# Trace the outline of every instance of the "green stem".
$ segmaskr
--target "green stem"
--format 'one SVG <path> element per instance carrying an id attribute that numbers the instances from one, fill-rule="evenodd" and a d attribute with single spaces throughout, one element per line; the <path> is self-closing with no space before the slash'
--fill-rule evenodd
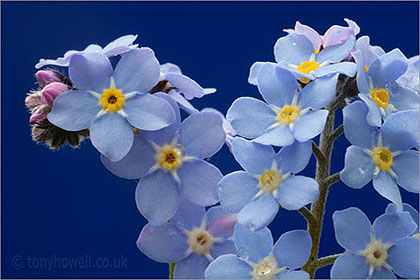
<path id="1" fill-rule="evenodd" d="M 177 263 L 170 263 L 169 266 L 169 279 L 174 279 L 174 271 L 176 264 Z"/>

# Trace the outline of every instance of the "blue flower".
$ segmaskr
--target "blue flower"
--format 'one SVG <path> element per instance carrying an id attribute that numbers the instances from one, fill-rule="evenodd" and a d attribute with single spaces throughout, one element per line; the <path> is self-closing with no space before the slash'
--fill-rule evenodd
<path id="1" fill-rule="evenodd" d="M 366 72 L 370 67 L 375 60 L 381 56 L 385 54 L 385 52 L 381 47 L 377 46 L 371 46 L 370 44 L 370 40 L 369 36 L 363 36 L 359 38 L 358 39 L 355 44 L 355 51 L 360 51 L 361 53 L 360 58 L 361 56 L 362 61 L 358 61 L 357 63 L 362 65 Z"/>
<path id="2" fill-rule="evenodd" d="M 415 208 L 408 204 L 407 203 L 403 203 L 403 211 L 408 212 L 413 220 L 416 224 L 417 225 L 417 229 L 414 232 L 414 237 L 420 238 L 419 231 L 419 222 L 420 218 L 419 217 L 419 213 Z M 387 207 L 385 211 L 387 213 L 396 213 L 397 211 L 395 204 L 390 203 Z"/>
<path id="3" fill-rule="evenodd" d="M 267 146 L 245 140 L 241 138 L 235 138 L 232 144 L 232 150 L 235 158 L 246 171 L 238 171 L 228 174 L 220 181 L 218 191 L 222 208 L 229 213 L 238 213 L 238 222 L 254 230 L 259 230 L 269 225 L 276 215 L 280 206 L 289 210 L 296 210 L 318 199 L 319 194 L 318 185 L 314 179 L 302 176 L 296 176 L 292 173 L 298 173 L 306 167 L 311 155 L 311 145 L 310 141 L 303 143 L 296 142 L 295 144 L 285 147 L 276 155 L 272 146 Z"/>
<path id="4" fill-rule="evenodd" d="M 118 176 L 129 179 L 141 178 L 138 184 L 135 195 L 137 206 L 142 215 L 148 220 L 150 224 L 155 226 L 163 224 L 173 217 L 179 208 L 181 192 L 191 202 L 200 206 L 208 206 L 216 204 L 219 200 L 217 193 L 217 184 L 223 176 L 218 168 L 203 159 L 211 157 L 223 146 L 225 139 L 225 133 L 222 126 L 222 118 L 215 112 L 201 112 L 192 114 L 180 124 L 179 109 L 170 97 L 162 93 L 172 104 L 177 110 L 177 121 L 172 125 L 157 132 L 143 131 L 136 137 L 132 148 L 125 158 L 118 162 L 113 162 L 102 156 L 102 162 L 111 172 Z"/>
<path id="5" fill-rule="evenodd" d="M 415 279 L 419 279 L 419 239 L 410 236 L 416 228 L 416 224 L 413 221 L 409 213 L 405 212 L 399 213 L 387 213 L 380 216 L 376 219 L 372 225 L 364 213 L 358 208 L 351 207 L 347 209 L 334 212 L 333 218 L 336 240 L 347 251 L 335 260 L 330 273 L 332 279 L 392 279 L 396 278 L 394 273 L 402 277 Z"/>
<path id="6" fill-rule="evenodd" d="M 74 54 L 69 66 L 70 79 L 77 89 L 66 92 L 56 98 L 51 112 L 48 116 L 48 120 L 56 126 L 68 131 L 77 131 L 89 128 L 91 140 L 96 149 L 112 161 L 117 161 L 125 157 L 133 145 L 133 127 L 144 130 L 157 130 L 170 125 L 175 119 L 174 111 L 168 102 L 158 97 L 145 93 L 157 82 L 159 75 L 159 65 L 152 50 L 148 48 L 132 50 L 123 56 L 113 71 L 110 61 L 105 55 L 98 53 Z"/>
<path id="7" fill-rule="evenodd" d="M 369 106 L 369 113 L 366 118 L 371 126 L 381 126 L 383 120 L 396 111 L 411 110 L 419 109 L 419 95 L 414 91 L 406 87 L 400 85 L 395 81 L 406 72 L 408 65 L 407 60 L 400 50 L 396 49 L 382 55 L 371 63 L 370 67 L 366 67 L 364 55 L 362 51 L 356 51 L 352 54 L 358 66 L 357 77 L 357 86 L 359 90 L 359 97 Z"/>
<path id="8" fill-rule="evenodd" d="M 293 74 L 289 71 L 273 64 L 264 64 L 259 72 L 258 79 L 258 89 L 264 99 L 268 104 L 250 97 L 243 97 L 236 99 L 229 109 L 226 117 L 239 135 L 251 139 L 257 138 L 253 141 L 266 145 L 285 146 L 290 145 L 296 140 L 300 142 L 305 142 L 315 137 L 320 134 L 324 127 L 328 112 L 327 110 L 319 110 L 327 105 L 335 96 L 338 74 L 326 76 L 316 80 L 307 85 L 299 92 L 297 92 L 298 84 Z"/>
<path id="9" fill-rule="evenodd" d="M 219 257 L 209 265 L 205 272 L 206 279 L 255 279 L 259 280 L 270 279 L 309 279 L 309 274 L 304 271 L 296 270 L 305 264 L 310 254 L 312 244 L 310 235 L 307 231 L 301 230 L 295 230 L 282 234 L 273 247 L 273 238 L 269 229 L 265 228 L 257 232 L 253 232 L 237 223 L 234 230 L 234 239 L 235 245 L 238 251 L 238 255 L 228 254 Z"/>
<path id="10" fill-rule="evenodd" d="M 412 89 L 419 93 L 419 79 L 420 73 L 419 75 L 420 70 L 419 65 L 419 55 L 409 58 L 408 60 L 408 64 L 407 71 L 401 76 L 397 79 L 397 83 L 401 85 Z"/>
<path id="11" fill-rule="evenodd" d="M 419 193 L 419 152 L 410 149 L 419 145 L 419 111 L 408 111 L 395 113 L 386 121 L 380 129 L 369 125 L 366 120 L 368 113 L 368 108 L 366 104 L 360 101 L 357 101 L 343 109 L 344 131 L 346 137 L 353 146 L 348 147 L 345 156 L 345 164 L 344 168 L 340 173 L 341 180 L 348 186 L 357 189 L 361 188 L 373 180 L 373 186 L 379 194 L 396 204 L 398 210 L 401 211 L 402 207 L 401 198 L 397 184 L 410 192 Z"/>
<path id="12" fill-rule="evenodd" d="M 92 44 L 87 47 L 82 51 L 71 50 L 66 52 L 63 57 L 60 57 L 54 60 L 52 59 L 41 59 L 35 66 L 36 70 L 47 65 L 53 65 L 65 67 L 69 66 L 70 61 L 75 54 L 96 53 L 101 53 L 109 57 L 120 55 L 138 47 L 138 44 L 132 44 L 137 39 L 137 35 L 125 35 L 113 41 L 108 44 L 103 48 L 96 44 Z"/>
<path id="13" fill-rule="evenodd" d="M 237 252 L 231 238 L 236 220 L 235 215 L 228 214 L 223 211 L 220 206 L 212 207 L 205 214 L 205 208 L 193 205 L 187 200 L 183 199 L 181 206 L 177 213 L 171 220 L 171 221 L 160 226 L 154 226 L 147 224 L 142 230 L 138 239 L 137 244 L 138 248 L 147 256 L 157 262 L 170 263 L 177 263 L 175 267 L 174 274 L 174 279 L 203 279 L 205 270 L 210 262 L 219 256 L 225 254 L 233 254 Z"/>

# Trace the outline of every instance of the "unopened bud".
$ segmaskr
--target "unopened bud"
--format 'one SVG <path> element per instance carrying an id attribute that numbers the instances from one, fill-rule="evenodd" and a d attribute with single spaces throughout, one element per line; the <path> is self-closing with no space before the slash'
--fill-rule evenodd
<path id="1" fill-rule="evenodd" d="M 47 104 L 51 106 L 52 106 L 55 99 L 60 94 L 69 90 L 69 88 L 66 84 L 59 82 L 54 82 L 47 85 L 42 89 L 41 94 L 42 95 L 41 100 L 43 104 Z"/>
<path id="2" fill-rule="evenodd" d="M 36 123 L 46 119 L 47 115 L 51 110 L 51 107 L 48 105 L 42 104 L 40 105 L 34 109 L 29 119 L 30 123 Z"/>
<path id="3" fill-rule="evenodd" d="M 47 85 L 54 82 L 60 82 L 61 80 L 57 73 L 52 70 L 39 70 L 35 75 L 37 80 L 40 87 L 43 88 Z"/>
<path id="4" fill-rule="evenodd" d="M 25 103 L 26 107 L 30 110 L 32 110 L 39 105 L 42 104 L 41 99 L 42 96 L 40 92 L 32 92 L 32 93 L 28 95 L 25 99 Z"/>

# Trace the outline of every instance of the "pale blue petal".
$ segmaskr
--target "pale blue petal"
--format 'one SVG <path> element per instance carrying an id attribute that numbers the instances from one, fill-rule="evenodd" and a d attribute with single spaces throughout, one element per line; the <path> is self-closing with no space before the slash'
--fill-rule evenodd
<path id="1" fill-rule="evenodd" d="M 205 94 L 203 88 L 196 82 L 190 78 L 184 75 L 176 73 L 166 73 L 160 78 L 163 80 L 167 80 L 171 85 L 173 87 L 177 88 L 184 95 L 187 100 L 190 100 L 194 98 L 199 98 L 204 96 Z"/>
<path id="2" fill-rule="evenodd" d="M 271 194 L 264 194 L 247 204 L 239 213 L 237 217 L 239 223 L 246 226 L 252 230 L 257 231 L 267 226 L 272 222 L 276 215 L 279 209 L 279 204 L 274 198 Z"/>
<path id="3" fill-rule="evenodd" d="M 78 54 L 74 54 L 71 59 L 69 66 L 69 75 L 74 87 L 80 90 L 91 90 L 95 91 L 101 95 L 104 89 L 109 88 L 110 82 L 110 78 L 113 72 L 112 66 L 109 60 L 104 54 L 90 52 L 92 53 Z"/>
<path id="4" fill-rule="evenodd" d="M 276 113 L 271 109 L 263 102 L 254 98 L 248 97 L 242 97 L 235 100 L 229 109 L 227 113 L 226 118 L 230 121 L 232 126 L 236 131 L 240 135 L 247 138 L 255 138 L 265 133 L 267 128 L 276 122 Z"/>
<path id="5" fill-rule="evenodd" d="M 235 245 L 238 251 L 238 254 L 241 258 L 249 260 L 255 263 L 259 263 L 259 260 L 269 255 L 272 249 L 273 243 L 273 238 L 271 233 L 269 229 L 265 227 L 258 231 L 252 231 L 246 227 L 240 224 L 236 224 L 233 237 L 234 239 Z"/>
<path id="6" fill-rule="evenodd" d="M 384 267 L 382 267 L 378 270 L 379 269 L 375 269 L 373 273 L 369 278 L 370 279 L 396 279 L 394 273 Z"/>
<path id="7" fill-rule="evenodd" d="M 304 61 L 309 61 L 310 57 L 315 51 L 311 42 L 303 35 L 299 35 L 295 33 L 288 35 L 284 37 L 279 38 L 275 44 L 274 49 L 274 54 L 276 62 L 286 61 L 286 62 L 291 64 L 300 65 Z"/>
<path id="8" fill-rule="evenodd" d="M 133 144 L 134 135 L 132 126 L 128 123 L 126 119 L 117 113 L 107 113 L 94 120 L 94 121 L 90 129 L 90 138 L 93 145 L 98 151 L 112 161 L 118 161 L 124 158 L 130 150 Z"/>
<path id="9" fill-rule="evenodd" d="M 119 161 L 113 162 L 106 157 L 101 154 L 101 160 L 105 167 L 112 173 L 117 176 L 127 179 L 138 179 L 144 176 L 156 162 L 155 157 L 155 151 L 151 144 L 144 138 L 138 136 L 134 136 L 134 140 L 133 145 L 131 149 L 126 156 Z"/>
<path id="10" fill-rule="evenodd" d="M 378 106 L 377 105 L 368 95 L 364 94 L 358 94 L 359 98 L 363 100 L 367 105 L 369 110 L 368 111 L 367 118 L 366 118 L 369 125 L 379 127 L 382 125 L 382 115 Z"/>
<path id="11" fill-rule="evenodd" d="M 369 69 L 368 74 L 372 79 L 372 81 L 374 88 L 384 88 L 389 83 L 394 81 L 402 75 L 404 74 L 407 69 L 408 65 L 408 61 L 403 54 L 399 49 L 395 49 L 381 56 L 376 60 L 372 64 Z"/>
<path id="12" fill-rule="evenodd" d="M 364 279 L 368 278 L 369 272 L 369 266 L 366 262 L 365 257 L 357 255 L 350 253 L 346 253 L 337 258 L 337 259 L 334 263 L 331 269 L 330 274 L 331 279 Z"/>
<path id="13" fill-rule="evenodd" d="M 272 104 L 277 106 L 281 108 L 286 105 L 291 103 L 294 96 L 296 92 L 298 84 L 294 75 L 289 71 L 285 69 L 274 64 L 270 63 L 262 66 L 259 72 L 257 79 L 258 87 L 259 91 L 266 102 L 271 105 Z"/>
<path id="14" fill-rule="evenodd" d="M 382 138 L 384 146 L 389 148 L 391 152 L 401 151 L 405 151 L 411 148 L 419 146 L 419 110 L 415 111 L 410 111 L 398 112 L 391 115 L 384 123 L 381 129 Z M 402 138 L 405 141 L 401 141 Z"/>
<path id="15" fill-rule="evenodd" d="M 397 176 L 397 180 L 398 184 L 405 189 L 410 192 L 417 193 L 420 191 L 419 184 L 420 181 L 419 176 L 419 152 L 412 150 L 404 152 L 397 156 L 393 158 L 392 169 Z"/>
<path id="16" fill-rule="evenodd" d="M 176 101 L 179 106 L 179 108 L 183 110 L 188 114 L 199 112 L 199 110 L 197 109 L 188 101 L 175 89 L 172 89 L 168 94 L 172 99 Z"/>
<path id="17" fill-rule="evenodd" d="M 182 195 L 180 197 L 180 205 L 176 213 L 172 219 L 171 217 L 171 222 L 177 225 L 177 227 L 189 230 L 191 230 L 195 227 L 200 227 L 205 216 L 205 207 L 195 205 L 187 199 Z"/>
<path id="18" fill-rule="evenodd" d="M 135 198 L 137 206 L 141 214 L 148 220 L 150 224 L 155 226 L 164 224 L 175 215 L 179 207 L 180 198 L 180 193 L 176 182 L 170 173 L 165 172 L 161 170 L 158 170 L 144 177 L 139 182 L 135 194 Z"/>
<path id="19" fill-rule="evenodd" d="M 191 160 L 184 162 L 182 166 L 178 171 L 178 175 L 181 181 L 181 188 L 186 198 L 196 205 L 203 206 L 208 206 L 216 204 L 219 200 L 217 193 L 217 185 L 223 176 L 217 167 L 203 160 L 195 159 L 197 160 Z"/>
<path id="20" fill-rule="evenodd" d="M 361 52 L 363 59 L 364 64 L 368 67 L 370 66 L 372 62 L 385 53 L 380 47 L 370 45 L 370 40 L 369 36 L 363 36 L 358 38 L 355 45 L 355 49 Z"/>
<path id="21" fill-rule="evenodd" d="M 398 187 L 396 183 L 389 173 L 382 171 L 381 171 L 378 176 L 373 179 L 373 186 L 378 193 L 385 198 L 396 204 L 398 211 L 401 211 L 402 207 L 402 204 L 400 192 Z"/>
<path id="22" fill-rule="evenodd" d="M 409 236 L 411 234 L 416 230 L 417 226 L 413 220 L 408 212 L 399 212 L 397 213 L 386 213 L 376 218 L 373 224 L 373 229 L 375 234 L 375 238 L 385 244 L 389 243 L 393 244 L 402 239 Z"/>
<path id="23" fill-rule="evenodd" d="M 405 278 L 414 279 L 419 279 L 419 239 L 411 237 L 410 238 L 406 238 L 398 242 L 388 250 L 388 254 L 387 263 L 393 268 L 395 273 L 400 276 Z"/>
<path id="24" fill-rule="evenodd" d="M 213 248 L 211 249 L 210 254 L 213 258 L 216 258 L 222 255 L 230 254 L 234 254 L 237 253 L 234 242 L 231 240 L 224 240 L 226 241 L 218 242 L 213 244 Z"/>
<path id="25" fill-rule="evenodd" d="M 207 211 L 206 216 L 207 223 L 206 228 L 214 237 L 221 238 L 227 238 L 233 235 L 233 231 L 234 226 L 236 223 L 236 215 L 227 213 L 223 210 L 221 206 L 214 206 Z"/>
<path id="26" fill-rule="evenodd" d="M 182 74 L 181 69 L 176 65 L 172 63 L 166 63 L 161 65 L 160 66 L 160 71 L 163 73 L 175 73 Z"/>
<path id="27" fill-rule="evenodd" d="M 312 148 L 311 141 L 302 142 L 296 141 L 291 145 L 286 146 L 281 149 L 277 155 L 278 163 L 278 168 L 284 173 L 292 172 L 294 173 L 298 173 L 304 169 L 307 165 L 312 155 Z"/>
<path id="28" fill-rule="evenodd" d="M 338 73 L 343 74 L 349 77 L 354 77 L 357 71 L 357 67 L 355 63 L 349 62 L 342 62 L 340 63 L 327 65 L 319 68 L 313 71 L 314 76 L 319 77 L 326 76 L 326 75 Z"/>
<path id="29" fill-rule="evenodd" d="M 220 150 L 224 143 L 226 135 L 223 126 L 223 119 L 219 114 L 212 112 L 200 112 L 191 115 L 182 122 L 179 133 L 179 142 L 185 149 L 186 155 L 203 159 L 212 156 Z"/>
<path id="30" fill-rule="evenodd" d="M 317 136 L 321 133 L 324 128 L 327 116 L 328 116 L 328 110 L 319 110 L 317 111 L 311 111 L 305 114 L 298 119 L 295 123 L 293 132 L 295 139 L 301 142 L 305 142 Z"/>
<path id="31" fill-rule="evenodd" d="M 218 187 L 218 192 L 220 199 L 220 203 L 224 210 L 230 213 L 237 213 L 250 202 L 255 195 L 258 191 L 258 180 L 254 178 L 247 173 L 242 171 L 237 171 L 227 175 L 219 182 Z"/>
<path id="32" fill-rule="evenodd" d="M 224 255 L 219 257 L 208 266 L 205 272 L 205 278 L 208 279 L 252 279 L 251 275 L 252 269 L 247 263 L 243 261 L 235 255 L 230 254 Z"/>
<path id="33" fill-rule="evenodd" d="M 327 61 L 334 63 L 341 61 L 349 55 L 355 44 L 355 37 L 354 35 L 350 35 L 347 40 L 343 43 L 338 45 L 334 45 L 326 48 L 321 51 L 316 57 L 316 61 L 320 63 Z"/>
<path id="34" fill-rule="evenodd" d="M 364 58 L 361 51 L 356 51 L 352 53 L 352 54 L 357 66 L 357 76 L 356 74 L 357 86 L 358 88 L 361 93 L 369 93 L 370 91 L 370 80 L 365 70 L 365 63 Z"/>
<path id="35" fill-rule="evenodd" d="M 248 172 L 252 174 L 260 175 L 265 171 L 271 168 L 275 155 L 274 149 L 270 146 L 264 145 L 257 143 L 249 141 L 239 137 L 235 137 L 232 143 L 232 151 L 235 158 L 238 163 Z"/>
<path id="36" fill-rule="evenodd" d="M 124 93 L 137 92 L 142 93 L 146 92 L 152 88 L 157 84 L 160 74 L 160 69 L 159 64 L 152 50 L 144 47 L 143 48 L 131 50 L 122 56 L 115 69 L 114 74 L 115 82 L 117 88 L 122 89 Z"/>
<path id="37" fill-rule="evenodd" d="M 372 231 L 371 223 L 365 214 L 359 209 L 354 207 L 351 207 L 346 209 L 337 211 L 334 212 L 332 217 L 334 226 L 335 236 L 338 243 L 344 248 L 352 252 L 358 252 L 365 249 L 366 245 L 371 241 Z"/>
<path id="38" fill-rule="evenodd" d="M 308 177 L 300 176 L 291 176 L 283 181 L 278 190 L 277 198 L 279 202 L 282 207 L 288 210 L 296 210 L 310 203 L 315 202 L 318 198 L 319 194 L 319 190 L 318 183 L 313 179 Z"/>
<path id="39" fill-rule="evenodd" d="M 158 130 L 173 124 L 176 118 L 175 113 L 170 104 L 165 100 L 156 96 L 146 93 L 148 94 L 137 94 L 126 101 L 123 109 L 127 116 L 127 120 L 135 127 L 142 130 Z"/>
<path id="40" fill-rule="evenodd" d="M 253 85 L 257 85 L 257 79 L 259 72 L 260 71 L 262 66 L 267 63 L 271 63 L 269 62 L 254 62 L 250 69 L 248 80 L 249 83 Z"/>
<path id="41" fill-rule="evenodd" d="M 157 227 L 148 224 L 143 228 L 137 241 L 137 245 L 141 252 L 151 259 L 158 262 L 167 263 L 178 262 L 184 257 L 188 249 L 187 238 L 183 231 L 172 224 L 166 223 Z"/>
<path id="42" fill-rule="evenodd" d="M 322 77 L 313 81 L 303 88 L 299 95 L 297 104 L 299 105 L 301 109 L 308 108 L 319 109 L 324 107 L 330 103 L 335 96 L 338 76 L 338 74 L 329 76 Z"/>
<path id="43" fill-rule="evenodd" d="M 366 120 L 368 112 L 368 108 L 366 104 L 360 101 L 357 101 L 347 106 L 343 110 L 343 117 L 344 133 L 347 140 L 353 145 L 368 149 L 372 149 L 377 144 L 378 132 L 379 132 L 377 128 L 369 125 Z"/>
<path id="44" fill-rule="evenodd" d="M 419 213 L 415 208 L 410 205 L 406 203 L 403 203 L 403 211 L 405 211 L 409 213 L 413 220 L 416 224 L 417 226 L 417 230 L 413 233 L 419 233 Z M 396 207 L 393 203 L 389 203 L 385 211 L 387 213 L 396 213 Z"/>
<path id="45" fill-rule="evenodd" d="M 262 135 L 255 139 L 253 141 L 264 145 L 285 146 L 291 145 L 294 141 L 294 139 L 293 135 L 288 126 L 278 126 L 278 127 L 271 129 Z"/>
<path id="46" fill-rule="evenodd" d="M 373 177 L 375 166 L 372 161 L 371 157 L 364 152 L 363 148 L 354 145 L 347 148 L 345 156 L 345 160 L 344 169 L 340 173 L 340 178 L 344 184 L 352 188 L 359 189 L 363 187 L 371 181 Z"/>
<path id="47" fill-rule="evenodd" d="M 310 255 L 312 245 L 311 236 L 307 231 L 303 230 L 295 230 L 283 233 L 275 244 L 273 248 L 273 253 L 277 261 L 279 267 L 287 267 L 291 269 L 295 269 L 299 268 L 305 264 L 308 259 Z"/>
<path id="48" fill-rule="evenodd" d="M 418 110 L 419 108 L 419 94 L 415 91 L 409 88 L 402 86 L 401 86 L 396 83 L 392 83 L 389 87 L 388 89 L 389 97 L 389 103 L 393 105 L 397 110 L 397 111 L 414 110 Z"/>
<path id="49" fill-rule="evenodd" d="M 278 275 L 277 273 L 276 279 L 310 279 L 310 275 L 305 271 L 286 271 L 284 272 L 280 272 Z"/>
<path id="50" fill-rule="evenodd" d="M 49 121 L 56 126 L 68 131 L 76 131 L 89 128 L 101 108 L 98 104 L 98 99 L 87 91 L 81 90 L 73 90 L 61 94 L 55 99 L 53 109 L 47 116 Z"/>
<path id="51" fill-rule="evenodd" d="M 103 48 L 102 52 L 109 57 L 115 56 L 126 52 L 138 46 L 137 44 L 133 45 L 133 42 L 137 39 L 138 35 L 126 35 L 120 37 L 113 41 L 109 43 Z"/>
<path id="52" fill-rule="evenodd" d="M 207 267 L 209 263 L 208 259 L 203 255 L 199 255 L 194 253 L 178 262 L 175 267 L 174 272 L 174 279 L 204 279 L 204 272 Z"/>

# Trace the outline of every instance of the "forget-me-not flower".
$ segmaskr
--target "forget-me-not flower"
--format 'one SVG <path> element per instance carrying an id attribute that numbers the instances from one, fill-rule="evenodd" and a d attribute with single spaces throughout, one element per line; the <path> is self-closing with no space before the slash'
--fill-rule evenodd
<path id="1" fill-rule="evenodd" d="M 305 169 L 311 155 L 311 145 L 310 141 L 303 143 L 296 142 L 292 145 L 284 147 L 277 155 L 271 146 L 267 146 L 245 140 L 238 137 L 232 141 L 232 150 L 235 158 L 245 171 L 236 171 L 225 176 L 218 185 L 218 191 L 221 205 L 226 212 L 233 213 L 238 213 L 238 222 L 254 230 L 259 230 L 269 225 L 276 215 L 280 206 L 289 210 L 296 210 L 318 199 L 319 193 L 317 182 L 313 178 L 292 175 Z"/>
<path id="2" fill-rule="evenodd" d="M 259 70 L 258 81 L 258 89 L 266 103 L 251 97 L 242 97 L 235 100 L 229 109 L 226 117 L 231 123 L 237 134 L 246 138 L 252 139 L 256 142 L 267 145 L 284 146 L 290 145 L 296 140 L 300 142 L 305 142 L 315 137 L 321 133 L 324 127 L 328 112 L 327 110 L 321 110 L 335 97 L 338 74 L 326 76 L 316 80 L 307 85 L 299 92 L 297 92 L 298 84 L 293 74 L 289 71 L 283 68 L 273 64 L 266 64 Z"/>
<path id="3" fill-rule="evenodd" d="M 404 86 L 399 85 L 396 80 L 406 72 L 408 65 L 407 60 L 400 50 L 396 49 L 382 55 L 372 62 L 368 68 L 362 51 L 356 51 L 352 54 L 357 64 L 358 69 L 357 74 L 357 86 L 359 90 L 359 97 L 369 106 L 369 113 L 366 118 L 371 126 L 381 126 L 382 120 L 387 118 L 388 116 L 397 111 L 410 110 L 418 109 L 419 105 L 419 95 L 414 91 Z"/>
<path id="4" fill-rule="evenodd" d="M 179 207 L 181 193 L 191 202 L 200 206 L 208 206 L 216 204 L 219 200 L 217 193 L 217 184 L 223 176 L 218 168 L 203 159 L 208 158 L 218 152 L 225 142 L 225 133 L 222 126 L 222 118 L 214 112 L 201 112 L 192 114 L 181 123 L 178 109 L 177 120 L 173 125 L 156 132 L 140 131 L 140 136 L 135 138 L 131 151 L 120 162 L 112 162 L 102 156 L 102 162 L 111 172 L 118 176 L 129 179 L 141 178 L 138 184 L 135 195 L 137 206 L 142 215 L 154 226 L 160 225 L 166 222 L 174 216 Z M 171 100 L 175 107 L 175 101 Z M 170 101 L 170 96 L 166 96 Z"/>
<path id="5" fill-rule="evenodd" d="M 378 217 L 372 225 L 364 213 L 358 208 L 351 207 L 347 209 L 334 212 L 333 216 L 333 220 L 336 239 L 339 244 L 346 249 L 346 252 L 336 259 L 332 267 L 330 274 L 332 279 L 396 279 L 394 273 L 401 277 L 419 279 L 419 239 L 410 236 L 416 228 L 416 226 L 409 213 L 405 212 L 399 213 L 386 213 Z"/>
<path id="6" fill-rule="evenodd" d="M 174 122 L 175 118 L 174 111 L 168 102 L 146 92 L 157 82 L 159 75 L 159 64 L 152 50 L 147 47 L 130 51 L 123 56 L 114 71 L 108 58 L 103 54 L 97 53 L 75 54 L 69 64 L 69 72 L 71 81 L 77 89 L 66 92 L 60 95 L 55 99 L 52 111 L 48 115 L 48 119 L 52 124 L 68 131 L 77 131 L 90 128 L 90 138 L 95 148 L 112 161 L 118 161 L 127 155 L 133 144 L 133 127 L 143 130 L 157 130 L 168 126 Z"/>
<path id="7" fill-rule="evenodd" d="M 419 231 L 419 222 L 420 220 L 419 216 L 419 212 L 413 207 L 409 204 L 405 203 L 402 204 L 403 208 L 403 211 L 408 212 L 413 220 L 416 224 L 417 225 L 417 229 L 413 232 L 413 236 L 419 238 L 420 238 Z M 397 211 L 395 204 L 390 203 L 386 208 L 385 212 L 388 213 L 396 213 Z"/>
<path id="8" fill-rule="evenodd" d="M 409 111 L 399 112 L 394 114 L 388 118 L 380 129 L 369 125 L 366 120 L 368 112 L 368 108 L 366 104 L 360 101 L 357 101 L 343 109 L 344 131 L 346 137 L 352 145 L 346 150 L 344 168 L 340 173 L 340 177 L 344 184 L 358 190 L 373 180 L 373 186 L 379 194 L 396 204 L 398 210 L 401 211 L 402 207 L 402 203 L 400 193 L 397 184 L 410 192 L 419 193 L 419 152 L 410 149 L 419 145 L 419 111 Z"/>
<path id="9" fill-rule="evenodd" d="M 138 47 L 138 44 L 132 44 L 137 39 L 137 35 L 125 35 L 113 41 L 108 44 L 103 48 L 100 46 L 95 44 L 91 44 L 82 51 L 72 50 L 66 52 L 63 57 L 60 57 L 56 59 L 41 59 L 35 66 L 36 70 L 47 65 L 54 65 L 58 66 L 65 67 L 69 66 L 70 61 L 75 54 L 96 53 L 101 53 L 109 57 L 120 55 Z"/>
<path id="10" fill-rule="evenodd" d="M 216 206 L 209 209 L 206 214 L 205 207 L 195 206 L 183 198 L 180 209 L 171 221 L 160 226 L 154 226 L 147 224 L 142 230 L 138 239 L 137 244 L 138 248 L 147 256 L 157 262 L 170 263 L 177 263 L 175 267 L 174 274 L 174 279 L 203 279 L 205 270 L 210 262 L 221 255 L 228 254 L 235 254 L 236 250 L 232 240 L 233 228 L 236 222 L 235 215 L 225 213 L 220 206 Z"/>
<path id="11" fill-rule="evenodd" d="M 236 223 L 234 231 L 234 239 L 235 245 L 238 251 L 238 255 L 228 254 L 219 257 L 209 265 L 205 272 L 206 279 L 253 279 L 260 280 L 283 279 L 309 279 L 309 275 L 306 271 L 296 270 L 305 264 L 310 254 L 312 243 L 311 238 L 308 232 L 303 230 L 296 230 L 287 232 L 281 235 L 277 242 L 273 245 L 273 238 L 269 229 L 264 228 L 256 232 L 248 229 Z"/>

